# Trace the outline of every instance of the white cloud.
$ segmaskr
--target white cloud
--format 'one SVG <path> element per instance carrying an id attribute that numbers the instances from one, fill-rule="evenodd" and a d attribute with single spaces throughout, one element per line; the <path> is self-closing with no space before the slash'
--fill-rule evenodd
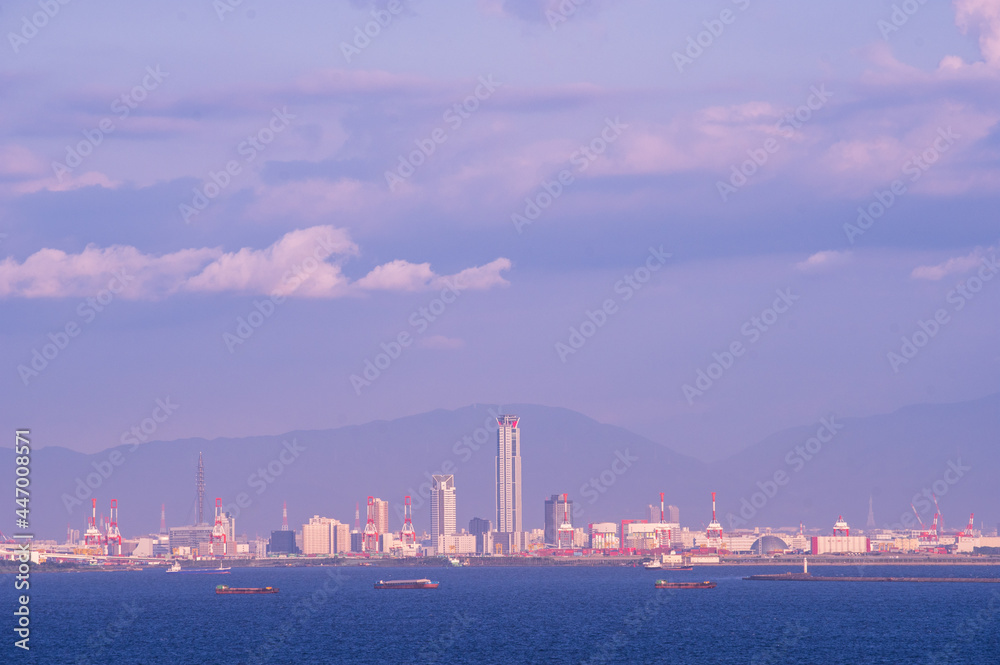
<path id="1" fill-rule="evenodd" d="M 349 239 L 347 231 L 329 226 L 317 226 L 290 232 L 268 248 L 261 250 L 246 248 L 220 256 L 197 275 L 185 281 L 183 290 L 215 292 L 226 291 L 288 295 L 295 291 L 300 296 L 335 297 L 346 294 L 349 282 L 341 273 L 340 265 L 326 261 L 332 257 L 344 257 L 358 254 L 358 247 Z"/>
<path id="2" fill-rule="evenodd" d="M 444 288 L 450 284 L 459 289 L 483 290 L 498 286 L 505 286 L 510 283 L 502 277 L 500 273 L 511 268 L 511 260 L 504 258 L 499 258 L 485 265 L 466 269 L 453 275 L 441 276 L 435 274 L 428 263 L 415 264 L 404 260 L 397 260 L 378 266 L 354 284 L 359 288 L 365 290 L 417 291 Z"/>
<path id="3" fill-rule="evenodd" d="M 160 256 L 145 254 L 130 246 L 112 246 L 104 249 L 90 244 L 81 253 L 71 254 L 57 249 L 43 248 L 20 263 L 10 256 L 0 262 L 0 298 L 50 298 L 91 296 L 108 287 L 109 281 L 123 282 L 122 298 L 154 300 L 180 292 L 195 292 L 294 295 L 298 297 L 333 298 L 375 290 L 405 292 L 439 289 L 449 285 L 462 289 L 480 290 L 509 284 L 500 273 L 511 268 L 511 262 L 504 258 L 451 275 L 436 275 L 428 263 L 416 264 L 398 260 L 378 266 L 360 280 L 351 282 L 342 272 L 340 263 L 360 253 L 346 230 L 328 226 L 317 226 L 289 232 L 265 249 L 244 248 L 227 253 L 218 248 L 187 249 Z"/>
<path id="4" fill-rule="evenodd" d="M 0 298 L 12 297 L 29 298 L 70 297 L 89 297 L 108 287 L 108 283 L 114 279 L 116 290 L 123 283 L 121 297 L 128 299 L 154 299 L 174 291 L 180 280 L 221 253 L 218 249 L 188 249 L 157 257 L 142 253 L 134 247 L 117 245 L 106 248 L 89 245 L 79 254 L 70 254 L 57 249 L 44 248 L 36 252 L 20 263 L 9 257 L 0 262 Z"/>
<path id="5" fill-rule="evenodd" d="M 920 266 L 911 271 L 911 278 L 924 280 L 937 281 L 950 274 L 965 273 L 979 266 L 983 261 L 987 251 L 982 248 L 978 248 L 966 256 L 954 257 L 936 265 L 928 266 Z M 988 248 L 992 254 L 993 248 Z"/>
<path id="6" fill-rule="evenodd" d="M 795 268 L 804 272 L 817 272 L 830 269 L 844 264 L 848 262 L 850 258 L 850 252 L 834 251 L 830 250 L 817 252 L 804 260 L 795 264 Z"/>
<path id="7" fill-rule="evenodd" d="M 965 33 L 972 31 L 978 33 L 980 49 L 982 55 L 987 65 L 994 68 L 1000 67 L 1000 4 L 995 0 L 955 0 L 956 18 L 956 25 Z"/>

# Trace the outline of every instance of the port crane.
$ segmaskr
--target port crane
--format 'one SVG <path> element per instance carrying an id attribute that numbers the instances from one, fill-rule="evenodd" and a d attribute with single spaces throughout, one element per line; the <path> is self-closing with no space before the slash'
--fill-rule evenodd
<path id="1" fill-rule="evenodd" d="M 367 496 L 367 522 L 363 534 L 363 548 L 365 552 L 377 552 L 379 548 L 379 533 L 375 521 L 375 505 L 373 496 Z"/>
<path id="2" fill-rule="evenodd" d="M 216 541 L 221 541 L 222 545 L 222 551 L 221 553 L 224 557 L 227 553 L 227 537 L 225 528 L 222 521 L 223 514 L 222 507 L 221 498 L 217 497 L 215 505 L 215 521 L 210 539 L 210 551 L 215 556 L 215 545 Z"/>
<path id="3" fill-rule="evenodd" d="M 404 520 L 402 529 L 400 533 L 400 541 L 405 546 L 416 544 L 416 534 L 412 522 L 412 513 L 411 496 L 404 496 Z"/>
<path id="4" fill-rule="evenodd" d="M 108 555 L 121 554 L 122 550 L 122 540 L 118 525 L 118 513 L 117 500 L 111 499 L 110 512 L 105 539 Z M 117 551 L 113 551 L 113 544 L 117 542 Z"/>

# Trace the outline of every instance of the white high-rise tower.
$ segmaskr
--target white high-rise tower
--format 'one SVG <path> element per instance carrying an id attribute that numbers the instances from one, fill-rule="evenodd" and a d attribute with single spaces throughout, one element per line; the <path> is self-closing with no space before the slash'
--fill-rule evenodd
<path id="1" fill-rule="evenodd" d="M 496 527 L 498 532 L 507 533 L 518 533 L 523 531 L 522 515 L 521 447 L 518 415 L 501 415 L 496 418 L 498 423 L 497 446 L 497 455 L 495 464 L 496 478 Z"/>
<path id="2" fill-rule="evenodd" d="M 456 491 L 453 475 L 432 475 L 433 484 L 431 491 L 431 532 L 433 544 L 437 552 L 438 538 L 442 535 L 454 535 L 456 531 Z"/>

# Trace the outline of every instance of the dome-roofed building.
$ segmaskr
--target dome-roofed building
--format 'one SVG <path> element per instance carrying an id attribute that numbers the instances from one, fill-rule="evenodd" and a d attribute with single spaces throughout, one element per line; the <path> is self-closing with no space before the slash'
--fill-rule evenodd
<path id="1" fill-rule="evenodd" d="M 760 555 L 764 555 L 783 552 L 790 549 L 789 545 L 779 537 L 771 535 L 766 535 L 757 539 L 752 546 L 752 553 Z"/>

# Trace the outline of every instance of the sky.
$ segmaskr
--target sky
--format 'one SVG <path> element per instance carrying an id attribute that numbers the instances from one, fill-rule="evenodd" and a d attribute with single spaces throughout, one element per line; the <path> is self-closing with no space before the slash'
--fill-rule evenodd
<path id="1" fill-rule="evenodd" d="M 238 436 L 335 427 L 478 403 L 533 403 L 567 407 L 706 461 L 723 458 L 773 432 L 830 415 L 866 416 L 920 403 L 970 400 L 997 391 L 1000 279 L 996 279 L 1000 199 L 1000 4 L 993 0 L 922 3 L 599 0 L 340 1 L 182 0 L 170 3 L 8 1 L 0 9 L 0 377 L 7 428 L 31 428 L 35 444 L 92 452 L 114 446 L 145 421 L 145 439 Z"/>

